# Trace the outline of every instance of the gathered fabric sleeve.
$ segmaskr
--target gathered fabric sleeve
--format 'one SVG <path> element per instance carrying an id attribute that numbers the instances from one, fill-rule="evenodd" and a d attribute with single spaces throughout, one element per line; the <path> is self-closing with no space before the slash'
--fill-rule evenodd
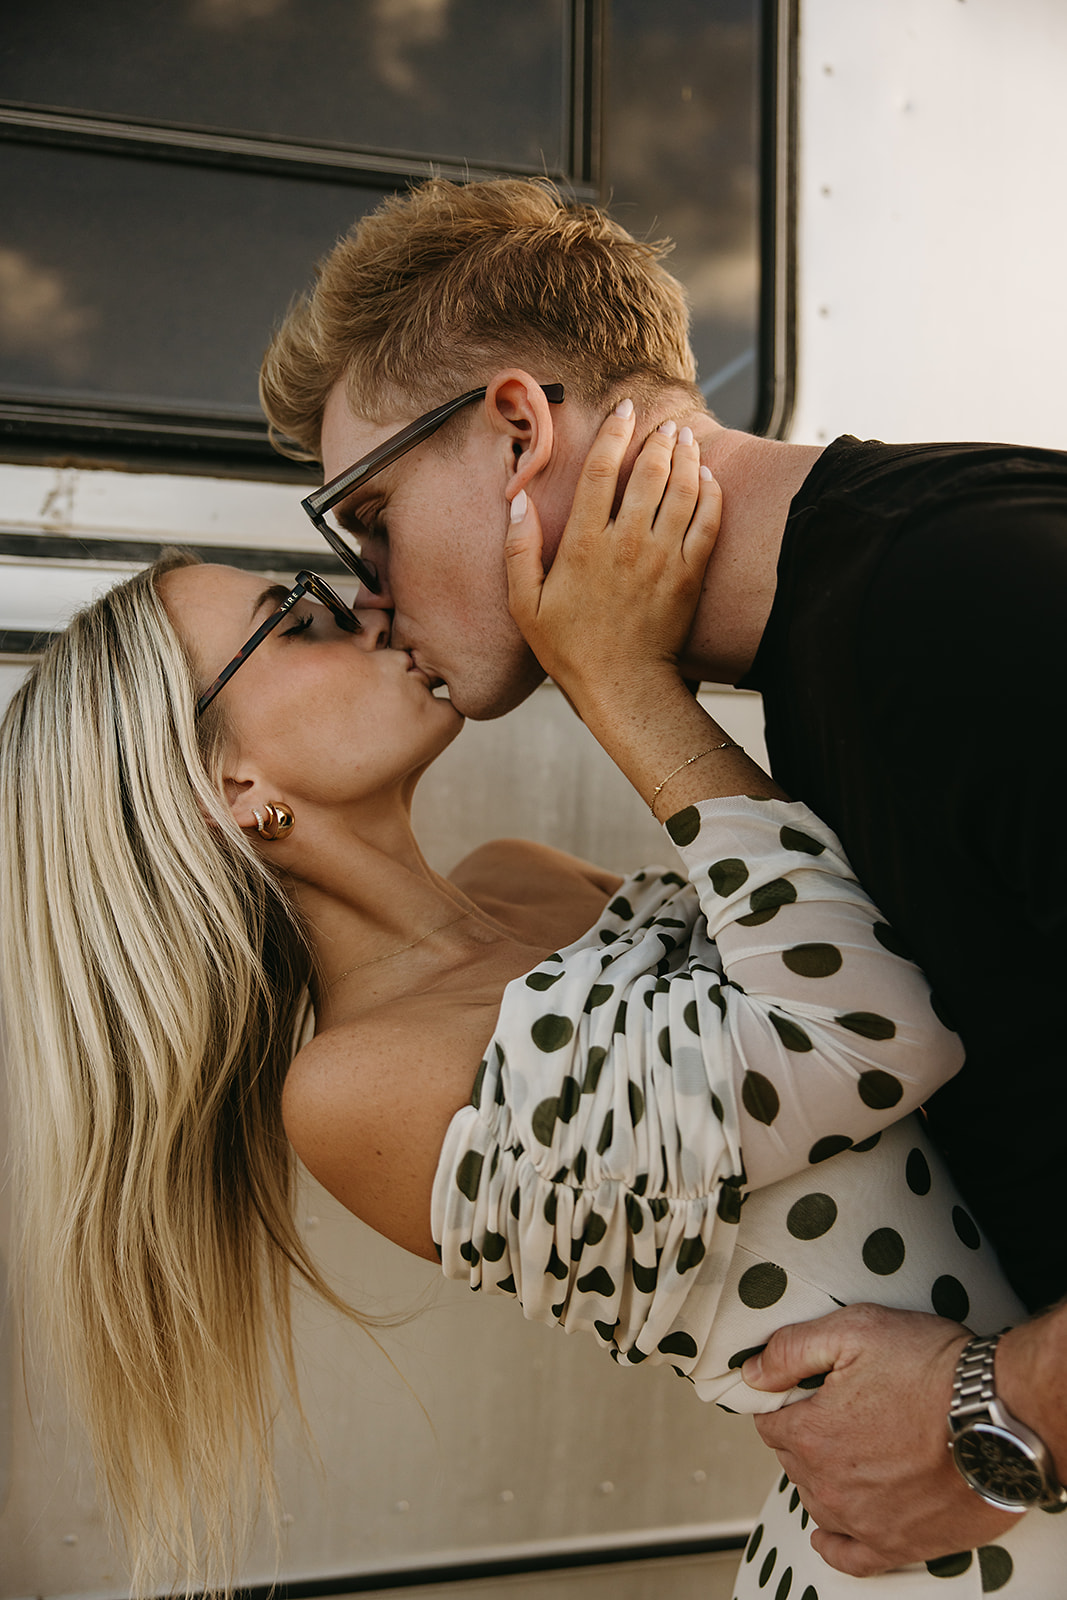
<path id="1" fill-rule="evenodd" d="M 728 799 L 687 808 L 666 823 L 698 895 L 707 937 L 721 961 L 723 1020 L 748 1187 L 761 1187 L 867 1138 L 916 1107 L 963 1065 L 963 1046 L 938 1018 L 929 985 L 857 882 L 834 833 L 801 804 Z M 705 931 L 698 918 L 693 942 Z"/>
<path id="2" fill-rule="evenodd" d="M 666 824 L 687 874 L 653 867 L 626 880 L 589 933 L 510 984 L 471 1098 L 447 1129 L 433 1189 L 432 1226 L 445 1273 L 485 1292 L 515 1295 L 527 1317 L 591 1332 L 620 1361 L 667 1360 L 713 1399 L 721 1386 L 721 1352 L 710 1352 L 713 1322 L 731 1271 L 743 1208 L 751 1192 L 864 1144 L 958 1069 L 962 1050 L 932 1010 L 928 988 L 856 882 L 834 836 L 800 804 L 730 797 L 686 809 Z"/>

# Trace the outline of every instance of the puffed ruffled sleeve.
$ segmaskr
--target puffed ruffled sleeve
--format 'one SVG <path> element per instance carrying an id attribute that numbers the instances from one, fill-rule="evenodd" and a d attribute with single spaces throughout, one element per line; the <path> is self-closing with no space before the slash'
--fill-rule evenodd
<path id="1" fill-rule="evenodd" d="M 734 798 L 704 802 L 671 818 L 667 827 L 688 875 L 651 868 L 626 881 L 589 934 L 510 985 L 469 1106 L 457 1113 L 447 1132 L 434 1184 L 431 1222 L 446 1275 L 467 1280 L 474 1289 L 517 1296 L 527 1317 L 593 1333 L 619 1361 L 669 1361 L 711 1399 L 722 1391 L 722 1372 L 706 1370 L 712 1327 L 731 1268 L 744 1194 L 864 1141 L 917 1104 L 961 1064 L 960 1046 L 935 1018 L 927 987 L 856 883 L 833 835 L 800 804 Z"/>

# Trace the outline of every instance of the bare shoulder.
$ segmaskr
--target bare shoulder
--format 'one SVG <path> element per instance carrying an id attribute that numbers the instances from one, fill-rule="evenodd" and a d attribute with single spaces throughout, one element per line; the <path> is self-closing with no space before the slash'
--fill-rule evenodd
<path id="1" fill-rule="evenodd" d="M 517 899 L 527 894 L 539 900 L 544 897 L 546 885 L 578 884 L 590 887 L 604 895 L 614 892 L 622 881 L 618 875 L 568 853 L 535 841 L 511 838 L 487 842 L 461 861 L 450 874 L 451 880 L 475 899 L 480 891 L 496 896 L 504 886 L 508 894 Z"/>
<path id="2" fill-rule="evenodd" d="M 437 1005 L 434 1018 L 417 1007 L 389 1006 L 315 1036 L 293 1059 L 283 1091 L 283 1123 L 290 1142 L 307 1169 L 340 1203 L 377 1231 L 420 1256 L 436 1260 L 430 1230 L 430 1197 L 444 1136 L 451 1118 L 469 1099 L 481 1054 L 468 1026 L 451 1026 Z"/>

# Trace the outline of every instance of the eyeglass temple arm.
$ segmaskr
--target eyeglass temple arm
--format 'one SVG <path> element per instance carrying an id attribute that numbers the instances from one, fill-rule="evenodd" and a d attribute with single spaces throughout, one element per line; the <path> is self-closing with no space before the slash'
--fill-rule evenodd
<path id="1" fill-rule="evenodd" d="M 329 507 L 345 497 L 354 484 L 378 468 L 380 464 L 397 459 L 444 424 L 453 414 L 486 394 L 487 389 L 483 386 L 443 404 L 410 425 L 365 458 L 306 497 L 301 503 L 317 523 Z M 565 397 L 564 384 L 554 383 L 540 386 L 551 404 L 561 404 Z"/>

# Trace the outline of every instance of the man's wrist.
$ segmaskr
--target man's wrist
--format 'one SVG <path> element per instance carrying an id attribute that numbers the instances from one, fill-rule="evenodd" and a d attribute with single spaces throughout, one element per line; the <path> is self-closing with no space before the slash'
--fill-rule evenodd
<path id="1" fill-rule="evenodd" d="M 948 1447 L 957 1468 L 967 1485 L 991 1506 L 1019 1514 L 1037 1506 L 1049 1511 L 1067 1510 L 1067 1492 L 1058 1479 L 1055 1461 L 1044 1439 L 1011 1412 L 997 1390 L 995 1362 L 1000 1335 L 969 1338 L 958 1356 L 948 1417 Z"/>

